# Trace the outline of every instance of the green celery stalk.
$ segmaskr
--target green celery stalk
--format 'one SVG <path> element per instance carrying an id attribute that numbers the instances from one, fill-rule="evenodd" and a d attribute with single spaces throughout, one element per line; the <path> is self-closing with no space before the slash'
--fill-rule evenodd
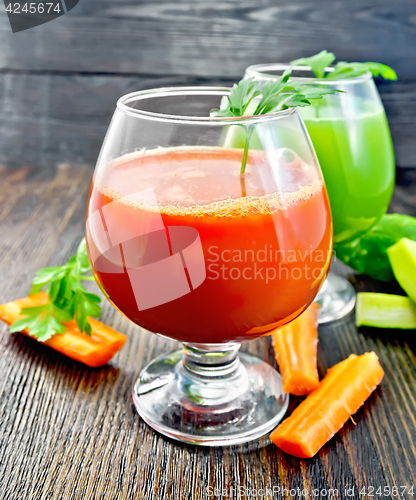
<path id="1" fill-rule="evenodd" d="M 409 297 L 388 294 L 376 293 L 363 293 L 357 293 L 356 312 L 356 322 L 357 326 L 368 326 L 386 328 L 416 329 L 416 305 Z"/>
<path id="2" fill-rule="evenodd" d="M 387 253 L 395 276 L 399 284 L 411 299 L 416 303 L 416 242 L 406 238 L 402 238 L 395 244 L 387 249 Z"/>

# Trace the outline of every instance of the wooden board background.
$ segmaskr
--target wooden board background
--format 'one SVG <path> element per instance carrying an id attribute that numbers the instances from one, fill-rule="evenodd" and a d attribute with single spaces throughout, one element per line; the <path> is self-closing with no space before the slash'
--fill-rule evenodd
<path id="1" fill-rule="evenodd" d="M 35 271 L 42 266 L 60 264 L 73 254 L 83 234 L 83 219 L 94 164 L 118 96 L 134 90 L 171 85 L 206 84 L 228 85 L 239 79 L 247 65 L 260 62 L 286 61 L 324 49 L 333 50 L 340 59 L 382 61 L 396 68 L 400 78 L 398 83 L 382 83 L 379 88 L 392 129 L 398 167 L 398 181 L 391 210 L 416 215 L 416 3 L 412 1 L 271 1 L 191 1 L 82 0 L 69 14 L 43 26 L 13 35 L 2 5 L 0 15 L 0 303 L 25 295 Z M 391 488 L 416 485 L 416 346 L 414 333 L 365 329 L 357 332 L 352 318 L 320 329 L 319 372 L 351 354 L 375 349 L 387 373 L 381 387 L 347 425 L 310 461 L 288 457 L 266 441 L 238 447 L 206 450 L 172 443 L 155 433 L 136 416 L 130 397 L 131 386 L 141 367 L 156 355 L 174 348 L 175 344 L 142 331 L 105 304 L 103 321 L 127 333 L 128 343 L 107 367 L 91 370 L 18 335 L 10 335 L 7 327 L 0 326 L 0 499 L 37 499 L 169 499 L 250 498 L 249 490 L 276 487 L 294 489 L 290 498 L 321 498 L 332 487 L 331 498 L 372 498 L 367 487 L 390 488 L 391 493 L 374 498 L 414 498 L 408 492 Z M 269 339 L 262 339 L 243 347 L 274 364 Z M 351 276 L 357 290 L 386 289 L 377 282 Z M 264 498 L 288 498 L 281 490 Z M 308 497 L 295 492 L 296 488 L 307 489 Z M 355 487 L 350 497 L 344 488 Z M 367 495 L 359 495 L 365 486 Z"/>

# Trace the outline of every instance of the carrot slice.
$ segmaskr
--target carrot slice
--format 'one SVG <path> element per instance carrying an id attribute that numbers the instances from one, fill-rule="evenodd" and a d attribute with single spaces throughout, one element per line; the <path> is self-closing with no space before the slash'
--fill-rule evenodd
<path id="1" fill-rule="evenodd" d="M 91 337 L 81 332 L 76 324 L 75 320 L 65 323 L 66 331 L 62 334 L 56 334 L 46 341 L 41 343 L 46 345 L 59 352 L 77 361 L 79 361 L 91 367 L 97 367 L 106 364 L 113 356 L 124 344 L 126 340 L 126 336 L 107 326 L 95 319 L 89 318 L 89 322 L 92 328 Z M 16 301 L 0 305 L 0 319 L 10 325 L 20 318 L 20 313 L 23 308 L 45 305 L 48 299 L 47 294 L 43 292 Z M 31 338 L 36 338 L 31 336 L 28 330 L 20 332 Z"/>
<path id="2" fill-rule="evenodd" d="M 277 362 L 279 366 L 283 381 L 283 388 L 284 392 L 300 396 L 308 394 L 319 386 L 319 377 L 317 368 L 318 318 L 319 305 L 314 303 L 296 319 L 284 326 L 278 328 L 272 332 L 272 342 Z"/>
<path id="3" fill-rule="evenodd" d="M 353 355 L 331 368 L 316 390 L 312 392 L 274 432 L 270 435 L 270 439 L 280 448 L 287 453 L 302 458 L 309 458 L 315 455 L 319 450 L 335 433 L 339 431 L 352 414 L 359 409 L 381 381 L 384 374 L 377 356 L 373 351 L 359 356 Z"/>

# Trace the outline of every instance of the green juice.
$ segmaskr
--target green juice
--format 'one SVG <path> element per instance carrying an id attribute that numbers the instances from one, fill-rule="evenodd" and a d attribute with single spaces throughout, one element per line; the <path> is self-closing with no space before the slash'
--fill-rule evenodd
<path id="1" fill-rule="evenodd" d="M 354 239 L 369 230 L 381 217 L 386 211 L 392 195 L 395 174 L 393 148 L 387 120 L 383 109 L 376 104 L 361 105 L 359 110 L 349 116 L 337 117 L 332 106 L 319 104 L 300 110 L 314 146 L 325 180 L 330 200 L 334 227 L 334 244 Z"/>

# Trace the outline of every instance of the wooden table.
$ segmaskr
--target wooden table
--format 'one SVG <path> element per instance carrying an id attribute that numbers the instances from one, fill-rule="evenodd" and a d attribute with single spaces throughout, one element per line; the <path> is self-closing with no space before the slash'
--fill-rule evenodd
<path id="1" fill-rule="evenodd" d="M 94 163 L 117 98 L 128 91 L 160 86 L 194 84 L 229 84 L 238 80 L 247 64 L 291 59 L 326 48 L 334 50 L 341 59 L 381 60 L 397 68 L 401 81 L 379 85 L 392 130 L 398 166 L 398 183 L 390 210 L 416 215 L 416 142 L 415 3 L 352 0 L 346 8 L 342 2 L 290 2 L 266 0 L 256 5 L 239 1 L 176 3 L 99 0 L 83 0 L 70 14 L 36 29 L 13 35 L 3 10 L 0 19 L 0 222 L 0 303 L 26 295 L 36 269 L 61 264 L 73 254 L 84 232 L 84 214 Z M 131 386 L 140 369 L 158 354 L 176 348 L 175 344 L 141 330 L 105 303 L 102 321 L 129 335 L 126 345 L 110 364 L 100 369 L 88 369 L 0 325 L 0 498 L 5 500 L 60 499 L 112 499 L 307 498 L 414 498 L 406 487 L 416 486 L 416 338 L 414 333 L 367 329 L 356 332 L 353 316 L 319 330 L 319 369 L 321 373 L 350 354 L 375 350 L 386 372 L 382 385 L 350 422 L 312 460 L 300 460 L 287 456 L 265 440 L 233 448 L 205 449 L 176 444 L 155 433 L 137 416 L 131 401 Z M 243 347 L 275 365 L 268 338 L 251 343 Z M 349 274 L 357 289 L 386 289 L 380 284 Z M 293 397 L 290 409 L 298 402 Z"/>

